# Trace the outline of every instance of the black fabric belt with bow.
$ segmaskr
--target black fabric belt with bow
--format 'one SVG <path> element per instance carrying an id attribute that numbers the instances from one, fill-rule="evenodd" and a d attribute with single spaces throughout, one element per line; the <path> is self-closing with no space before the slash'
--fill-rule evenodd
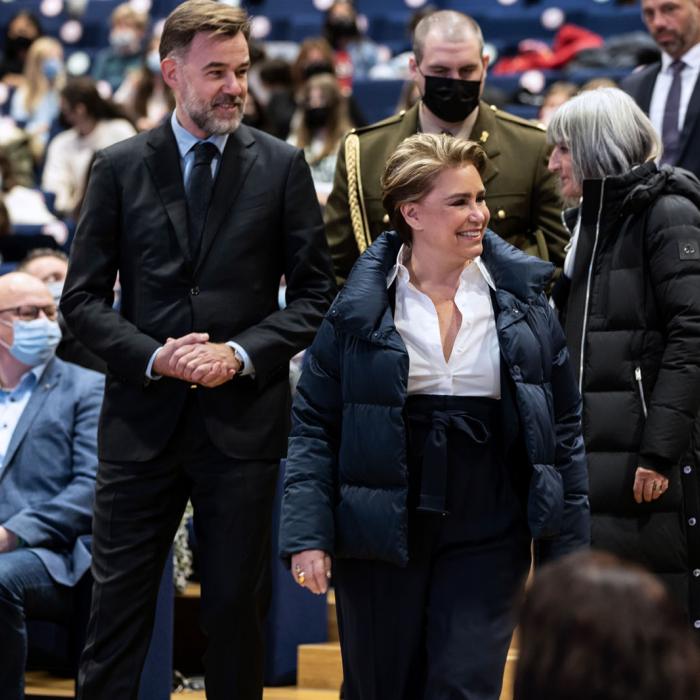
<path id="1" fill-rule="evenodd" d="M 485 424 L 465 410 L 448 409 L 444 410 L 434 410 L 430 413 L 410 414 L 410 420 L 432 425 L 425 442 L 423 456 L 420 493 L 418 511 L 439 513 L 443 515 L 449 515 L 446 505 L 448 459 L 448 435 L 450 431 L 457 431 L 467 436 L 476 444 L 483 445 L 492 437 Z"/>

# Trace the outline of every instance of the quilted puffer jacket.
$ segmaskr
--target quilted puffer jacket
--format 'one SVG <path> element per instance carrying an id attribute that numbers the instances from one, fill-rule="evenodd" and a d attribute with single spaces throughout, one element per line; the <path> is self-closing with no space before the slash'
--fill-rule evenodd
<path id="1" fill-rule="evenodd" d="M 410 357 L 393 321 L 386 281 L 401 244 L 397 233 L 383 233 L 359 260 L 328 313 L 311 348 L 294 404 L 280 531 L 280 554 L 284 558 L 306 549 L 322 549 L 338 557 L 376 559 L 403 565 L 408 561 L 407 523 L 408 484 L 404 409 Z M 498 291 L 493 294 L 501 352 L 512 381 L 527 459 L 518 467 L 530 474 L 528 519 L 539 559 L 544 560 L 588 544 L 589 520 L 586 466 L 580 427 L 580 399 L 570 367 L 563 334 L 542 292 L 554 267 L 515 249 L 490 231 L 485 236 L 483 258 Z"/>

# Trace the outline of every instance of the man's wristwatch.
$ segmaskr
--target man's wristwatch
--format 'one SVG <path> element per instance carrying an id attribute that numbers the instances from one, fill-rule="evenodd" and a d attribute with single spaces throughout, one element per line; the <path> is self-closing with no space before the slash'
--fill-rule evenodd
<path id="1" fill-rule="evenodd" d="M 240 354 L 237 349 L 233 348 L 232 348 L 234 352 L 234 356 L 236 360 L 238 360 L 240 364 L 240 368 L 238 369 L 236 373 L 237 375 L 242 373 L 245 367 L 245 364 L 244 359 Z"/>

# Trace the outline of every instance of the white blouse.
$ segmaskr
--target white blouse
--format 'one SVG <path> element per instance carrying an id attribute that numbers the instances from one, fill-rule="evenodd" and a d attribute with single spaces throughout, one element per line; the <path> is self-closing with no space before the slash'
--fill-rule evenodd
<path id="1" fill-rule="evenodd" d="M 459 285 L 455 297 L 455 303 L 463 318 L 449 360 L 445 361 L 441 342 L 438 315 L 432 300 L 411 283 L 409 273 L 404 264 L 408 249 L 402 246 L 387 280 L 387 288 L 396 280 L 395 325 L 405 344 L 409 355 L 408 394 L 460 395 L 500 398 L 500 352 L 491 297 L 489 288 L 496 289 L 482 260 L 477 258 L 461 272 Z"/>

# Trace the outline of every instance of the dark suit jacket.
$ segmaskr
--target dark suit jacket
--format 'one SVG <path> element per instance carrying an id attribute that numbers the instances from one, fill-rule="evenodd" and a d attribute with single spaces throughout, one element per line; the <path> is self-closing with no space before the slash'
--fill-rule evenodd
<path id="1" fill-rule="evenodd" d="M 110 461 L 143 461 L 158 455 L 173 434 L 189 388 L 186 383 L 168 378 L 149 382 L 144 375 L 151 355 L 169 337 L 180 337 L 192 331 L 209 332 L 212 342 L 236 341 L 250 354 L 256 377 L 239 377 L 215 389 L 197 389 L 210 440 L 226 455 L 240 459 L 277 459 L 284 453 L 289 413 L 288 359 L 310 343 L 334 292 L 330 261 L 313 184 L 301 151 L 260 131 L 242 125 L 230 135 L 220 163 L 198 260 L 189 259 L 187 207 L 176 141 L 169 122 L 97 153 L 72 250 L 61 306 L 65 320 L 78 339 L 108 363 L 106 395 L 100 425 L 99 458 Z M 112 310 L 112 287 L 119 270 L 122 293 L 120 312 Z M 276 296 L 282 273 L 287 281 L 287 309 L 279 310 Z"/>
<path id="2" fill-rule="evenodd" d="M 101 375 L 54 358 L 47 365 L 28 402 L 12 435 L 0 475 L 0 523 L 22 538 L 30 549 L 40 558 L 55 581 L 72 587 L 90 566 L 90 552 L 85 540 L 91 531 L 92 512 L 97 464 L 97 424 L 104 387 L 104 379 Z"/>
<path id="3" fill-rule="evenodd" d="M 694 87 L 688 107 L 681 135 L 681 142 L 678 162 L 675 165 L 689 170 L 700 177 L 700 80 Z M 661 68 L 661 63 L 657 62 L 627 76 L 621 83 L 621 88 L 634 98 L 643 111 L 648 115 L 653 91 L 657 77 Z"/>

